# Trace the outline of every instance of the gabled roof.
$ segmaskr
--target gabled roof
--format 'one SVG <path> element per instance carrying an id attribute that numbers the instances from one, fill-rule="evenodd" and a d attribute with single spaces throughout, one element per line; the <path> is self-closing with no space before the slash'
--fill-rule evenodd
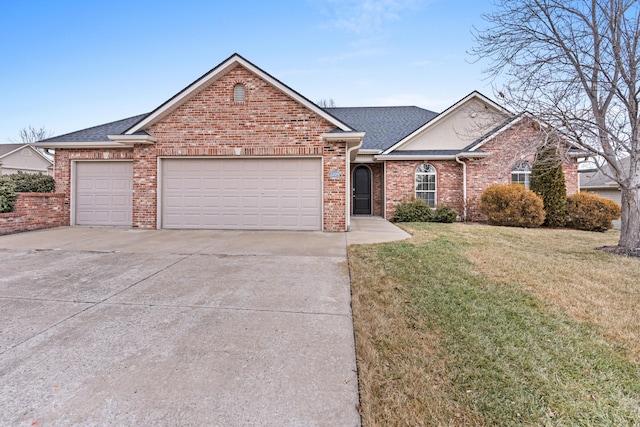
<path id="1" fill-rule="evenodd" d="M 211 84 L 223 76 L 229 71 L 238 66 L 242 66 L 281 91 L 291 98 L 323 118 L 343 131 L 354 131 L 352 128 L 288 86 L 236 53 L 232 55 L 220 64 L 209 71 L 143 118 L 126 130 L 123 134 L 132 135 L 145 129 L 157 122 L 206 88 Z"/>
<path id="2" fill-rule="evenodd" d="M 0 158 L 12 153 L 20 149 L 26 145 L 28 144 L 19 143 L 21 144 L 0 144 Z"/>
<path id="3" fill-rule="evenodd" d="M 51 165 L 53 165 L 52 161 L 46 156 L 38 150 L 31 144 L 20 143 L 18 144 L 0 144 L 0 160 L 3 158 L 8 156 L 24 148 L 27 148 L 31 150 L 48 162 Z"/>
<path id="4" fill-rule="evenodd" d="M 413 106 L 401 106 L 399 107 L 357 107 L 335 108 L 324 108 L 327 112 L 346 123 L 355 130 L 366 132 L 363 143 L 362 150 L 370 149 L 383 150 L 400 140 L 436 117 L 438 113 Z"/>
<path id="5" fill-rule="evenodd" d="M 410 134 L 398 141 L 393 145 L 386 148 L 382 154 L 385 155 L 389 154 L 393 151 L 400 148 L 427 130 L 448 117 L 453 112 L 474 98 L 479 100 L 489 105 L 500 112 L 510 115 L 513 114 L 489 98 L 477 91 L 473 91 L 468 95 L 457 102 L 419 128 L 415 130 Z"/>
<path id="6" fill-rule="evenodd" d="M 97 142 L 101 142 L 113 144 L 108 137 L 108 135 L 116 135 L 121 134 L 138 122 L 146 117 L 150 113 L 147 113 L 93 127 L 46 139 L 40 142 L 44 145 L 51 146 L 51 143 L 74 143 Z"/>
<path id="7" fill-rule="evenodd" d="M 580 188 L 592 189 L 601 188 L 618 188 L 619 184 L 610 177 L 612 175 L 611 168 L 607 163 L 597 170 L 579 171 Z M 620 161 L 624 169 L 627 168 L 631 159 L 628 156 Z"/>

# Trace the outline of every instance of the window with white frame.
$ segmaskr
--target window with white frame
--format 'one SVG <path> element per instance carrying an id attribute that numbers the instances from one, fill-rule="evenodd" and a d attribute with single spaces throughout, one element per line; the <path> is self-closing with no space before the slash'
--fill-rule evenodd
<path id="1" fill-rule="evenodd" d="M 427 205 L 434 208 L 436 204 L 436 170 L 431 164 L 423 163 L 416 169 L 415 176 L 415 197 L 424 200 Z"/>
<path id="2" fill-rule="evenodd" d="M 511 183 L 521 184 L 525 186 L 525 188 L 529 189 L 531 172 L 531 167 L 529 163 L 525 161 L 521 161 L 516 164 L 513 168 L 511 174 Z"/>

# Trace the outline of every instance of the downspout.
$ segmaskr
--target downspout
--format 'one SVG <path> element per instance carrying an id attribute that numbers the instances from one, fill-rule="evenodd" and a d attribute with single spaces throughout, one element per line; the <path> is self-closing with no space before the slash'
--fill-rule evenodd
<path id="1" fill-rule="evenodd" d="M 466 163 L 460 159 L 458 155 L 456 155 L 455 159 L 457 163 L 458 163 L 462 164 L 463 172 L 463 221 L 467 221 L 467 185 L 466 180 L 467 182 L 467 176 Z"/>

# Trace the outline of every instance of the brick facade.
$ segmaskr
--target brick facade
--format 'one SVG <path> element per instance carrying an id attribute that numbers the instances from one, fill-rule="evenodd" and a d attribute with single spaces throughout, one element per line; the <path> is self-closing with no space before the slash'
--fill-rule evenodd
<path id="1" fill-rule="evenodd" d="M 17 193 L 16 196 L 14 211 L 0 214 L 0 235 L 9 234 L 24 231 L 43 229 L 69 225 L 68 216 L 65 215 L 64 202 L 66 196 L 62 193 Z"/>
<path id="2" fill-rule="evenodd" d="M 324 174 L 323 181 L 323 231 L 346 231 L 346 185 L 347 173 L 346 142 L 324 142 L 321 135 L 335 129 L 335 126 L 291 98 L 261 78 L 241 66 L 236 67 L 145 130 L 159 140 L 153 144 L 139 144 L 130 149 L 56 150 L 56 183 L 65 195 L 66 214 L 69 219 L 71 168 L 71 161 L 77 160 L 133 159 L 133 181 L 132 228 L 153 229 L 157 227 L 158 185 L 158 158 L 169 157 L 201 156 L 214 157 L 322 157 Z M 246 87 L 246 100 L 242 102 L 233 102 L 233 87 L 239 83 Z M 330 171 L 339 171 L 339 178 L 335 173 L 330 175 Z"/>
<path id="3" fill-rule="evenodd" d="M 471 221 L 483 221 L 487 219 L 480 213 L 478 208 L 481 194 L 490 184 L 511 184 L 511 172 L 516 163 L 524 160 L 532 165 L 537 147 L 540 143 L 541 134 L 534 122 L 525 121 L 510 128 L 486 143 L 479 149 L 492 154 L 486 158 L 467 161 L 467 196 L 468 206 L 467 219 Z M 578 165 L 576 159 L 565 159 L 563 163 L 563 171 L 565 175 L 567 194 L 571 195 L 578 191 Z"/>
<path id="4" fill-rule="evenodd" d="M 415 173 L 418 166 L 424 163 L 430 163 L 436 170 L 436 205 L 448 205 L 462 214 L 463 206 L 462 165 L 453 160 L 438 160 L 434 161 L 386 161 L 386 218 L 391 219 L 394 215 L 396 206 L 402 202 L 407 202 L 415 198 Z"/>
<path id="5" fill-rule="evenodd" d="M 323 231 L 346 231 L 346 143 L 325 143 L 320 136 L 334 129 L 333 125 L 306 108 L 243 67 L 237 66 L 159 122 L 151 126 L 147 131 L 158 139 L 155 156 L 207 156 L 248 157 L 275 156 L 279 157 L 322 156 L 324 172 L 323 183 Z M 244 84 L 246 91 L 246 102 L 233 102 L 233 88 L 237 83 Z M 134 178 L 134 183 L 143 180 L 147 184 L 156 182 L 155 176 L 147 176 L 134 164 L 134 175 L 138 171 L 141 175 Z M 153 223 L 142 224 L 142 217 L 136 214 L 134 209 L 134 226 L 155 226 L 155 212 L 153 216 Z M 333 170 L 340 171 L 340 177 L 332 179 L 328 174 Z M 147 194 L 155 198 L 155 188 L 149 186 Z M 155 167 L 145 168 L 147 174 L 156 174 Z M 148 161 L 155 164 L 154 154 L 149 153 Z"/>
<path id="6" fill-rule="evenodd" d="M 183 92 L 145 119 L 151 123 L 143 130 L 157 142 L 136 144 L 130 148 L 56 149 L 55 160 L 56 190 L 64 195 L 63 213 L 66 223 L 70 223 L 72 167 L 74 161 L 117 160 L 132 160 L 133 166 L 132 228 L 153 229 L 158 227 L 158 169 L 163 158 L 180 157 L 205 157 L 216 158 L 307 157 L 322 158 L 322 231 L 346 231 L 352 189 L 347 187 L 357 163 L 349 165 L 347 141 L 338 142 L 333 138 L 326 140 L 321 136 L 334 130 L 336 126 L 306 106 L 305 101 L 280 87 L 255 69 L 237 63 L 218 75 L 205 87 L 193 93 Z M 467 220 L 484 220 L 478 209 L 480 194 L 492 183 L 510 183 L 512 166 L 523 159 L 532 162 L 540 133 L 532 122 L 523 121 L 498 134 L 481 147 L 481 151 L 489 153 L 489 157 L 466 160 Z M 415 198 L 415 172 L 422 160 L 389 160 L 384 162 L 363 163 L 372 171 L 372 215 L 392 218 L 398 204 Z M 436 169 L 436 205 L 451 205 L 462 217 L 465 211 L 463 165 L 452 159 L 427 161 Z M 568 159 L 564 165 L 568 195 L 578 191 L 577 162 Z M 245 87 L 245 99 L 240 102 L 234 100 L 234 87 L 239 84 Z"/>
<path id="7" fill-rule="evenodd" d="M 523 122 L 508 129 L 482 146 L 480 150 L 491 154 L 486 158 L 465 160 L 467 167 L 467 221 L 482 221 L 486 219 L 479 211 L 478 207 L 481 193 L 490 185 L 495 183 L 506 184 L 511 183 L 511 172 L 516 163 L 524 160 L 532 164 L 540 138 L 540 131 L 533 122 Z M 384 208 L 388 219 L 392 218 L 397 204 L 412 200 L 415 196 L 415 171 L 419 165 L 426 162 L 434 166 L 436 170 L 437 205 L 449 205 L 462 216 L 464 212 L 463 177 L 463 166 L 454 160 L 416 161 L 385 161 L 386 175 Z M 568 196 L 579 191 L 578 180 L 578 164 L 575 159 L 565 158 L 563 165 Z M 374 186 L 383 179 L 374 174 Z"/>

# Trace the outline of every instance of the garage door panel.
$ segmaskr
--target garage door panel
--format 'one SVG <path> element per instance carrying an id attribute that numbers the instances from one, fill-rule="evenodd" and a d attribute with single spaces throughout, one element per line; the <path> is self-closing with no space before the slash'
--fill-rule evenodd
<path id="1" fill-rule="evenodd" d="M 220 190 L 222 187 L 222 179 L 220 178 L 204 178 L 203 181 L 204 189 L 207 190 Z"/>
<path id="2" fill-rule="evenodd" d="M 322 164 L 319 158 L 290 159 L 162 159 L 162 227 L 167 228 L 260 229 L 288 229 L 321 230 L 321 200 Z M 185 209 L 185 199 L 192 197 L 199 198 L 201 207 Z M 199 209 L 200 215 L 194 216 L 192 209 Z M 196 177 L 198 182 L 197 186 L 192 185 Z M 191 179 L 190 184 L 185 184 L 186 179 Z M 176 203 L 178 199 L 182 200 L 181 204 Z"/>
<path id="3" fill-rule="evenodd" d="M 132 162 L 120 162 L 107 161 L 103 162 L 76 162 L 76 174 L 74 183 L 75 189 L 75 224 L 80 225 L 107 225 L 130 226 L 132 221 Z"/>

